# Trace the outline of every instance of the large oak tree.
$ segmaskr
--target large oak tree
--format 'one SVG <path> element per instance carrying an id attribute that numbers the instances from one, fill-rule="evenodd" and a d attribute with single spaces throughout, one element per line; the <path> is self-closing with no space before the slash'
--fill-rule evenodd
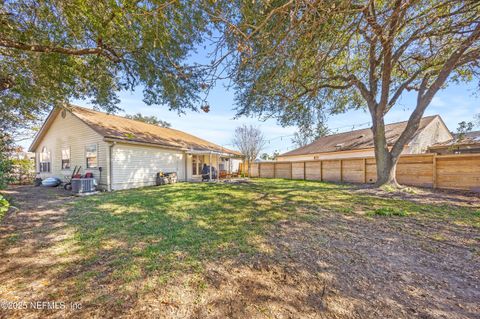
<path id="1" fill-rule="evenodd" d="M 318 112 L 344 112 L 352 109 L 367 108 L 371 115 L 377 164 L 378 184 L 396 183 L 395 174 L 396 164 L 404 147 L 414 136 L 424 112 L 437 92 L 451 82 L 478 79 L 480 48 L 480 2 L 475 0 L 428 0 L 360 1 L 283 0 L 279 1 L 241 1 L 216 12 L 215 18 L 225 35 L 219 46 L 228 47 L 220 56 L 222 62 L 228 61 L 237 90 L 238 114 L 258 114 L 277 117 L 282 124 L 304 124 L 305 119 L 315 119 Z M 384 116 L 397 106 L 398 101 L 407 91 L 417 96 L 406 128 L 393 145 L 386 145 Z"/>
<path id="2" fill-rule="evenodd" d="M 174 110 L 195 109 L 202 89 L 201 67 L 186 63 L 188 55 L 202 39 L 208 21 L 202 1 L 190 0 L 125 0 L 119 1 L 97 0 L 0 0 L 0 124 L 2 129 L 11 128 L 34 119 L 44 111 L 75 99 L 86 99 L 106 111 L 115 111 L 118 102 L 117 93 L 122 90 L 133 90 L 139 86 L 143 87 L 144 101 L 148 104 L 163 104 Z"/>

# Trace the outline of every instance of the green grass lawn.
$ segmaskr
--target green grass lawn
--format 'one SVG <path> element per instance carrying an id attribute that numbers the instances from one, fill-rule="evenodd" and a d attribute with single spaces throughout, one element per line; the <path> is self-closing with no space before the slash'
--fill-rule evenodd
<path id="1" fill-rule="evenodd" d="M 446 194 L 434 199 L 417 190 L 399 193 L 361 189 L 357 186 L 299 180 L 255 179 L 245 184 L 211 183 L 184 183 L 99 194 L 91 197 L 73 198 L 55 189 L 43 188 L 25 188 L 11 193 L 13 203 L 21 209 L 2 221 L 0 239 L 0 291 L 10 298 L 22 300 L 54 300 L 80 302 L 84 307 L 63 317 L 147 317 L 181 318 L 190 317 L 232 317 L 242 311 L 245 318 L 294 317 L 312 317 L 327 308 L 326 317 L 345 318 L 357 317 L 355 308 L 342 312 L 353 303 L 360 303 L 366 313 L 377 311 L 378 301 L 384 305 L 379 316 L 394 317 L 400 310 L 389 299 L 413 309 L 421 302 L 431 303 L 419 295 L 409 302 L 411 289 L 437 295 L 437 287 L 442 286 L 444 296 L 457 295 L 447 307 L 454 307 L 459 302 L 473 306 L 478 298 L 469 291 L 480 260 L 480 214 L 478 200 L 467 198 L 458 203 L 456 195 Z M 375 284 L 375 303 L 365 296 Z M 25 312 L 8 312 L 11 318 L 24 318 Z M 414 196 L 415 202 L 390 197 Z M 433 204 L 421 204 L 425 200 L 436 200 Z M 414 275 L 422 280 L 409 279 Z M 456 283 L 445 287 L 446 282 Z"/>
<path id="2" fill-rule="evenodd" d="M 184 272 L 202 273 L 206 262 L 243 254 L 254 254 L 260 251 L 269 251 L 264 234 L 280 220 L 312 221 L 320 219 L 326 213 L 355 214 L 367 219 L 388 218 L 407 218 L 430 219 L 453 224 L 480 227 L 480 212 L 473 209 L 447 205 L 425 205 L 403 200 L 397 200 L 353 193 L 352 186 L 309 181 L 302 181 L 258 179 L 249 184 L 182 183 L 173 185 L 115 192 L 84 199 L 73 203 L 67 220 L 75 229 L 74 242 L 79 246 L 87 264 L 93 264 L 100 258 L 106 258 L 112 272 L 108 276 L 125 283 L 152 274 L 161 282 L 174 278 L 176 274 Z M 100 275 L 93 272 L 87 276 Z"/>

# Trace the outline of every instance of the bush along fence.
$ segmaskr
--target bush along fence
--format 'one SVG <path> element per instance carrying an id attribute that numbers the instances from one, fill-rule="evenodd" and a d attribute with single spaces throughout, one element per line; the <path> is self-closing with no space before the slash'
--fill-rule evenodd
<path id="1" fill-rule="evenodd" d="M 28 159 L 12 159 L 11 162 L 11 170 L 8 176 L 9 184 L 13 184 L 22 185 L 32 184 L 35 177 L 34 162 Z"/>
<path id="2" fill-rule="evenodd" d="M 397 180 L 400 184 L 414 186 L 437 188 L 466 190 L 480 192 L 480 154 L 441 155 L 431 154 L 419 154 L 417 155 L 402 155 L 398 163 L 396 173 Z M 365 158 L 353 158 L 322 160 L 300 161 L 287 162 L 283 161 L 253 163 L 251 169 L 251 177 L 297 179 L 358 183 L 376 183 L 376 162 L 374 156 Z"/>

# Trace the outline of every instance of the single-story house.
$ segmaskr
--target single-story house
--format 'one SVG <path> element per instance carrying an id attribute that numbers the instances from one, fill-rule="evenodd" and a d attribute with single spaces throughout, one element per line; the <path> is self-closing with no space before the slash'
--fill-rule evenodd
<path id="1" fill-rule="evenodd" d="M 475 131 L 471 132 L 468 132 L 464 134 L 452 134 L 453 138 L 445 142 L 436 143 L 429 147 L 428 149 L 430 153 L 435 153 L 440 155 L 449 154 L 465 154 L 480 153 L 480 131 Z"/>
<path id="2" fill-rule="evenodd" d="M 204 164 L 211 165 L 219 170 L 233 171 L 239 165 L 241 155 L 239 152 L 225 148 L 182 131 L 158 126 L 77 106 L 68 106 L 64 108 L 56 108 L 52 110 L 29 148 L 30 153 L 35 151 L 36 169 L 40 178 L 53 177 L 65 178 L 70 175 L 75 166 L 82 166 L 82 175 L 90 171 L 96 179 L 99 187 L 105 190 L 117 190 L 154 185 L 157 172 L 176 172 L 180 181 L 193 181 L 201 178 L 201 171 Z"/>
<path id="3" fill-rule="evenodd" d="M 368 128 L 330 135 L 322 137 L 307 145 L 277 156 L 277 161 L 295 161 L 351 158 L 374 157 L 374 143 L 372 130 Z M 404 146 L 403 154 L 414 154 L 425 153 L 428 149 L 428 147 L 437 143 L 443 142 L 453 139 L 452 135 L 439 115 L 435 115 L 422 118 L 419 127 L 412 140 L 409 144 Z M 386 138 L 389 146 L 393 146 L 407 125 L 407 121 L 394 123 L 385 126 Z"/>

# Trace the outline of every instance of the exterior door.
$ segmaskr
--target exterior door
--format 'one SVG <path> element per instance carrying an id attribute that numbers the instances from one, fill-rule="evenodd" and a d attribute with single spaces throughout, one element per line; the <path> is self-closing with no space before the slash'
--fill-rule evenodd
<path id="1" fill-rule="evenodd" d="M 193 155 L 192 158 L 192 175 L 195 176 L 200 176 L 201 174 L 204 162 L 204 156 L 202 155 Z"/>

